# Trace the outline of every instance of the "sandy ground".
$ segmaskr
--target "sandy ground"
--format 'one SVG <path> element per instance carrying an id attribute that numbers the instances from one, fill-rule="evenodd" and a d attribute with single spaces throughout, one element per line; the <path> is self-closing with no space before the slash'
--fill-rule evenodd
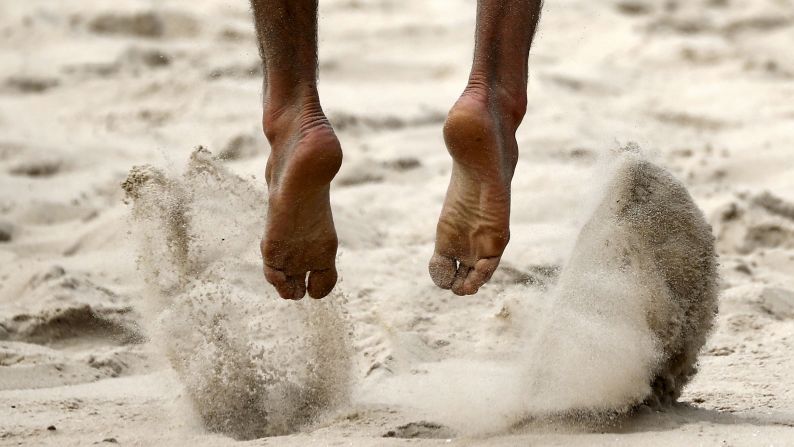
<path id="1" fill-rule="evenodd" d="M 492 282 L 474 297 L 459 298 L 433 287 L 426 272 L 436 220 L 451 168 L 439 131 L 446 112 L 464 85 L 472 49 L 474 1 L 322 0 L 321 5 L 321 94 L 345 150 L 345 163 L 334 184 L 332 201 L 339 227 L 341 280 L 334 296 L 352 321 L 354 399 L 297 434 L 251 441 L 250 445 L 777 445 L 794 445 L 794 154 L 791 143 L 794 132 L 794 3 L 790 0 L 605 1 L 548 0 L 530 62 L 529 111 L 518 134 L 521 156 L 513 186 L 512 241 Z M 242 0 L 158 1 L 34 0 L 0 3 L 0 445 L 229 445 L 231 439 L 203 430 L 152 328 L 152 291 L 139 264 L 139 230 L 120 186 L 132 166 L 149 162 L 169 173 L 181 172 L 194 146 L 203 145 L 225 158 L 224 168 L 258 186 L 263 204 L 262 172 L 268 149 L 260 131 L 261 79 L 247 4 Z M 591 178 L 600 154 L 634 140 L 684 182 L 713 227 L 720 259 L 720 311 L 714 331 L 701 354 L 700 371 L 675 408 L 640 416 L 598 431 L 561 424 L 532 425 L 507 432 L 473 435 L 450 431 L 416 409 L 373 403 L 363 396 L 393 372 L 446 359 L 492 359 L 511 354 L 516 339 L 504 317 L 515 303 L 543 302 L 556 267 L 563 264 L 585 216 L 580 212 L 592 190 Z M 276 302 L 275 294 L 256 273 L 257 246 L 237 247 L 243 281 L 262 302 Z M 205 224 L 209 256 L 230 251 Z M 220 215 L 239 209 L 198 204 L 193 212 Z M 259 229 L 263 210 L 253 209 L 239 219 Z"/>

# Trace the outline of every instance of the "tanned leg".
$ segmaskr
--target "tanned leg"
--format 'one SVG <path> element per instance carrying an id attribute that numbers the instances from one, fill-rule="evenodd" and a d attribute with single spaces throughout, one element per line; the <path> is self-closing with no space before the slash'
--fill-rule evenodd
<path id="1" fill-rule="evenodd" d="M 263 125 L 271 150 L 266 169 L 269 198 L 265 234 L 261 244 L 265 277 L 284 299 L 301 299 L 307 291 L 312 298 L 322 298 L 332 291 L 337 279 L 335 260 L 338 242 L 329 201 L 329 185 L 341 166 L 342 154 L 339 142 L 321 107 L 317 87 L 317 0 L 251 0 L 265 75 Z"/>
<path id="2" fill-rule="evenodd" d="M 509 240 L 510 186 L 518 156 L 515 133 L 525 114 L 529 51 L 540 14 L 542 0 L 478 0 L 475 53 L 469 80 L 464 92 L 450 111 L 444 126 L 444 139 L 453 161 L 451 179 L 437 228 L 435 252 L 429 264 L 430 274 L 436 285 L 460 295 L 475 294 L 491 277 Z"/>

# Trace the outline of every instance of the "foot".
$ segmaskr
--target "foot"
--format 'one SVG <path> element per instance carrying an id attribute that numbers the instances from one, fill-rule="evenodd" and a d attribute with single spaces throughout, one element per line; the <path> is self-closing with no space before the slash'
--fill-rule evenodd
<path id="1" fill-rule="evenodd" d="M 523 115 L 521 106 L 510 108 L 497 104 L 504 101 L 494 101 L 488 94 L 468 88 L 450 111 L 444 127 L 444 138 L 453 162 L 452 174 L 445 201 L 437 227 L 435 252 L 429 264 L 430 274 L 435 284 L 444 289 L 450 289 L 457 295 L 474 295 L 490 278 L 496 269 L 509 239 L 510 185 L 518 155 L 515 132 Z"/>
<path id="2" fill-rule="evenodd" d="M 335 263 L 338 241 L 329 200 L 329 185 L 341 166 L 342 150 L 335 134 L 318 104 L 291 105 L 274 112 L 266 112 L 264 122 L 267 137 L 271 145 L 271 151 L 266 170 L 269 198 L 265 234 L 261 244 L 265 277 L 276 289 L 282 298 L 297 300 L 302 298 L 307 291 L 312 298 L 322 298 L 331 292 L 338 278 Z"/>

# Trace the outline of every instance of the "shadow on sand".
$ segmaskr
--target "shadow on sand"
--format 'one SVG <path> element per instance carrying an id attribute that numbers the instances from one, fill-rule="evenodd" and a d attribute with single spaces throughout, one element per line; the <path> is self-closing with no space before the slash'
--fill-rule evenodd
<path id="1" fill-rule="evenodd" d="M 687 403 L 678 403 L 673 406 L 662 411 L 652 411 L 642 414 L 638 414 L 605 431 L 612 433 L 633 433 L 655 431 L 665 431 L 678 429 L 683 426 L 695 423 L 704 423 L 724 425 L 748 425 L 761 427 L 778 426 L 794 427 L 794 414 L 777 413 L 773 414 L 759 414 L 747 413 L 741 414 L 698 407 Z"/>

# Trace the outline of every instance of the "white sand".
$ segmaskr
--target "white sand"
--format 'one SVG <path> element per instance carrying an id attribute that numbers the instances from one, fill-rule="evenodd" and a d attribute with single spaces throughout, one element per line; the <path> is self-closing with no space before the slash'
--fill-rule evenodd
<path id="1" fill-rule="evenodd" d="M 535 445 L 794 445 L 794 186 L 794 63 L 790 57 L 794 28 L 791 2 L 768 0 L 698 0 L 670 8 L 653 1 L 547 1 L 530 64 L 529 112 L 517 136 L 522 152 L 514 182 L 512 241 L 492 282 L 474 297 L 458 298 L 433 286 L 426 272 L 436 219 L 451 168 L 439 131 L 444 115 L 465 83 L 472 46 L 474 1 L 423 2 L 322 0 L 321 5 L 321 93 L 345 149 L 345 163 L 332 191 L 340 240 L 340 282 L 332 306 L 306 301 L 287 310 L 257 272 L 257 239 L 263 209 L 240 208 L 248 196 L 222 197 L 223 189 L 205 183 L 192 208 L 205 282 L 189 289 L 213 311 L 238 304 L 236 322 L 264 321 L 278 308 L 296 319 L 273 318 L 274 325 L 303 325 L 296 346 L 336 346 L 313 342 L 312 315 L 347 310 L 352 325 L 354 397 L 297 434 L 250 442 L 254 445 L 447 445 Z M 176 179 L 195 145 L 232 156 L 225 168 L 260 185 L 267 148 L 259 128 L 261 82 L 246 1 L 156 1 L 32 0 L 0 3 L 0 439 L 0 445 L 84 445 L 111 439 L 126 445 L 227 445 L 230 439 L 203 430 L 198 412 L 185 396 L 192 390 L 172 369 L 162 350 L 203 331 L 190 312 L 163 313 L 162 290 L 144 283 L 152 264 L 137 265 L 139 232 L 120 186 L 132 166 L 149 162 Z M 720 260 L 720 313 L 700 360 L 700 371 L 682 394 L 680 406 L 595 431 L 565 424 L 530 424 L 517 431 L 474 435 L 432 424 L 467 421 L 469 404 L 490 408 L 487 398 L 511 393 L 498 366 L 522 353 L 523 328 L 537 327 L 550 299 L 548 267 L 564 264 L 596 193 L 591 180 L 599 155 L 628 141 L 636 141 L 684 182 L 714 228 Z M 383 397 L 397 378 L 446 370 L 451 390 L 471 390 L 413 408 Z M 305 350 L 276 341 L 274 359 L 297 359 Z M 229 335 L 273 334 L 277 329 L 228 325 Z M 186 330 L 188 336 L 164 340 L 160 329 Z M 178 280 L 179 271 L 163 272 L 159 286 Z M 405 400 L 428 403 L 417 386 Z M 382 438 L 387 432 L 427 439 Z M 163 227 L 155 223 L 148 235 L 159 238 Z M 200 356 L 186 360 L 202 366 Z"/>

